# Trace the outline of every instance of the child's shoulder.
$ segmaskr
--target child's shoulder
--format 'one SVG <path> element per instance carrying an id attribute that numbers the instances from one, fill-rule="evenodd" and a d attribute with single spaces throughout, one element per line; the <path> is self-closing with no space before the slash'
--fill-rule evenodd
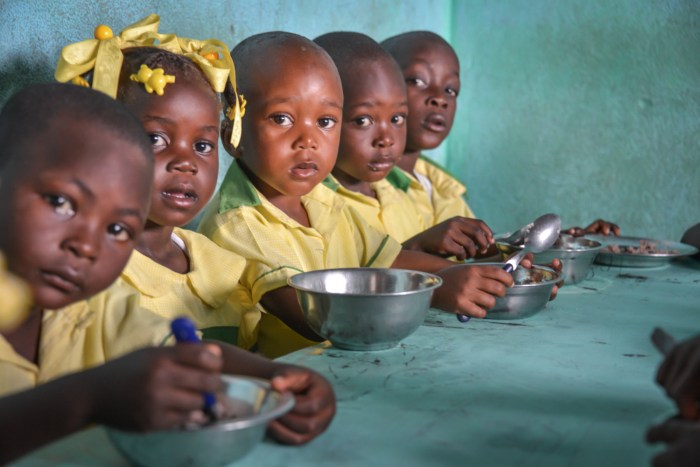
<path id="1" fill-rule="evenodd" d="M 415 168 L 416 172 L 420 173 L 428 177 L 432 184 L 451 183 L 464 187 L 464 184 L 452 173 L 447 169 L 425 155 L 421 154 L 419 158 L 417 159 Z"/>

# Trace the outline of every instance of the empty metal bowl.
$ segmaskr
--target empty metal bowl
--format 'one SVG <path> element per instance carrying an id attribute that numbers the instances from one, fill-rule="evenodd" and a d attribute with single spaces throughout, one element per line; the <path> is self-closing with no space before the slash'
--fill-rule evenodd
<path id="1" fill-rule="evenodd" d="M 126 432 L 108 428 L 107 432 L 112 442 L 125 457 L 135 464 L 145 466 L 217 466 L 226 465 L 244 456 L 250 451 L 263 439 L 268 422 L 291 410 L 294 404 L 294 397 L 289 393 L 282 394 L 271 390 L 269 382 L 255 378 L 223 375 L 225 391 L 216 397 L 225 397 L 223 404 L 226 408 L 225 418 L 210 424 L 192 429 L 179 429 L 146 433 Z"/>
<path id="2" fill-rule="evenodd" d="M 519 266 L 512 274 L 515 285 L 507 290 L 505 297 L 497 297 L 495 306 L 487 311 L 486 319 L 494 319 L 505 320 L 526 318 L 533 315 L 543 309 L 549 300 L 550 294 L 556 282 L 560 280 L 560 274 L 548 267 L 542 266 L 532 266 L 531 270 Z M 502 266 L 502 263 L 474 263 L 474 265 L 481 265 Z"/>
<path id="3" fill-rule="evenodd" d="M 288 279 L 289 285 L 296 289 L 297 297 L 306 319 L 313 330 L 339 348 L 351 350 L 380 350 L 394 347 L 403 339 L 414 332 L 423 321 L 429 308 L 433 292 L 443 282 L 438 276 L 416 271 L 396 269 L 364 268 L 345 268 L 313 271 L 299 274 Z"/>
<path id="4" fill-rule="evenodd" d="M 576 237 L 566 234 L 561 234 L 551 249 L 535 255 L 533 260 L 537 264 L 547 264 L 551 263 L 553 259 L 558 258 L 562 263 L 561 275 L 564 280 L 564 284 L 574 284 L 583 280 L 587 277 L 593 263 L 599 251 L 603 246 L 601 242 L 581 237 Z M 516 251 L 523 247 L 496 241 L 496 245 L 505 258 L 509 256 Z"/>

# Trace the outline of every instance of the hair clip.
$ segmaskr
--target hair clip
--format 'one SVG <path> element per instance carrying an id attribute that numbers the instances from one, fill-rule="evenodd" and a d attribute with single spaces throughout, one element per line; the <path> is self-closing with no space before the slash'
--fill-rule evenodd
<path id="1" fill-rule="evenodd" d="M 175 82 L 175 76 L 164 74 L 164 70 L 162 68 L 158 68 L 151 70 L 147 65 L 142 64 L 137 74 L 131 74 L 130 79 L 137 82 L 143 83 L 145 88 L 148 93 L 152 93 L 155 91 L 157 95 L 162 96 L 164 93 L 164 89 L 167 84 Z"/>

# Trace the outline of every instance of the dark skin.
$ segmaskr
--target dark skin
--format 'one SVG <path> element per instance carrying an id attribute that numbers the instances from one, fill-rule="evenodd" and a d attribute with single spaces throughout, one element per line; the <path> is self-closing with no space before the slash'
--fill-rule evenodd
<path id="1" fill-rule="evenodd" d="M 336 135 L 334 141 L 321 137 L 327 135 L 326 131 L 316 130 L 315 143 L 307 147 L 313 148 L 311 160 L 325 162 L 313 164 L 320 173 L 314 173 L 314 179 L 292 177 L 279 168 L 284 160 L 279 157 L 295 147 L 293 142 L 298 140 L 288 134 L 308 135 L 307 125 L 316 126 L 330 110 L 328 105 L 323 113 L 323 102 L 343 102 L 339 79 L 331 72 L 333 64 L 318 57 L 310 59 L 303 54 L 289 50 L 273 57 L 266 55 L 265 60 L 275 66 L 251 67 L 246 88 L 241 89 L 249 101 L 243 128 L 242 151 L 235 151 L 228 143 L 231 129 L 228 123 L 222 127 L 222 139 L 228 151 L 236 155 L 255 176 L 250 179 L 263 194 L 273 196 L 272 202 L 284 212 L 292 216 L 285 208 L 287 202 L 302 206 L 300 197 L 307 193 L 329 173 L 334 164 L 338 147 L 338 130 L 335 126 L 328 131 Z M 458 265 L 444 259 L 418 251 L 402 250 L 391 267 L 433 272 L 443 277 L 444 283 L 433 295 L 433 306 L 452 313 L 462 313 L 477 317 L 485 317 L 487 309 L 494 306 L 496 296 L 502 296 L 513 283 L 511 275 L 497 267 L 473 267 Z M 308 340 L 322 341 L 308 326 L 291 287 L 284 287 L 265 293 L 260 302 L 270 312 Z M 287 124 L 283 132 L 279 128 L 274 116 L 284 115 L 280 122 Z M 325 83 L 315 84 L 314 75 L 327 79 Z M 294 127 L 297 121 L 305 122 L 299 130 Z M 277 190 L 270 189 L 277 185 Z"/>
<path id="2" fill-rule="evenodd" d="M 207 83 L 200 80 L 187 81 L 183 78 L 169 85 L 163 96 L 146 93 L 138 84 L 128 84 L 130 88 L 124 101 L 127 107 L 138 116 L 151 139 L 155 158 L 154 186 L 151 199 L 151 208 L 145 228 L 136 245 L 136 249 L 158 263 L 182 274 L 189 272 L 189 262 L 186 254 L 170 240 L 174 226 L 184 225 L 191 221 L 206 204 L 214 192 L 218 171 L 219 104 L 216 96 Z"/>
<path id="3" fill-rule="evenodd" d="M 7 256 L 7 266 L 30 286 L 35 305 L 29 318 L 17 332 L 2 334 L 20 354 L 39 365 L 36 350 L 40 333 L 37 329 L 42 309 L 59 308 L 94 295 L 114 281 L 127 261 L 147 216 L 151 190 L 152 166 L 142 149 L 124 142 L 103 126 L 65 116 L 42 134 L 41 144 L 30 148 L 21 163 L 11 163 L 4 169 L 0 193 L 5 201 L 0 208 L 0 218 L 4 225 L 13 226 L 0 232 L 0 249 L 13 253 Z M 144 349 L 90 370 L 76 373 L 19 393 L 0 399 L 0 432 L 0 463 L 6 463 L 35 448 L 95 423 L 142 431 L 177 427 L 187 420 L 201 418 L 202 391 L 215 392 L 221 384 L 218 375 L 221 371 L 270 379 L 274 389 L 294 392 L 297 401 L 294 410 L 270 425 L 270 434 L 283 443 L 298 444 L 307 442 L 325 430 L 335 414 L 335 400 L 332 388 L 322 376 L 305 369 L 273 362 L 232 346 L 182 344 L 168 348 Z M 42 425 L 41 430 L 27 420 L 53 421 Z M 56 258 L 68 269 L 61 269 L 51 262 Z"/>
<path id="4" fill-rule="evenodd" d="M 695 420 L 691 421 L 682 419 L 678 417 L 672 417 L 663 423 L 652 427 L 648 431 L 646 436 L 649 443 L 666 443 L 666 449 L 652 458 L 652 465 L 655 467 L 688 467 L 697 466 L 700 459 L 700 423 Z"/>

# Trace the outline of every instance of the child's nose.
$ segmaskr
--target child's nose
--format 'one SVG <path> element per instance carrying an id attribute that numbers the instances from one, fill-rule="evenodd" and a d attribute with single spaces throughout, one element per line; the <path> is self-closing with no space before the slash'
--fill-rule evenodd
<path id="1" fill-rule="evenodd" d="M 317 149 L 318 145 L 316 139 L 313 134 L 313 129 L 302 128 L 301 132 L 299 136 L 295 141 L 294 146 L 298 149 Z"/>
<path id="2" fill-rule="evenodd" d="M 97 258 L 100 250 L 100 238 L 96 226 L 84 223 L 82 226 L 76 226 L 71 234 L 64 242 L 64 248 L 69 251 L 78 258 L 85 259 L 92 261 Z"/>
<path id="3" fill-rule="evenodd" d="M 428 104 L 432 106 L 435 106 L 441 108 L 446 108 L 448 104 L 446 99 L 440 96 L 435 95 L 428 97 Z"/>
<path id="4" fill-rule="evenodd" d="M 384 129 L 380 128 L 380 130 L 377 136 L 374 141 L 375 146 L 382 148 L 390 147 L 394 145 L 394 137 L 388 129 Z"/>
<path id="5" fill-rule="evenodd" d="M 196 160 L 194 155 L 188 154 L 184 152 L 180 152 L 174 157 L 168 165 L 168 169 L 176 171 L 186 173 L 196 174 L 198 172 L 198 168 Z"/>

